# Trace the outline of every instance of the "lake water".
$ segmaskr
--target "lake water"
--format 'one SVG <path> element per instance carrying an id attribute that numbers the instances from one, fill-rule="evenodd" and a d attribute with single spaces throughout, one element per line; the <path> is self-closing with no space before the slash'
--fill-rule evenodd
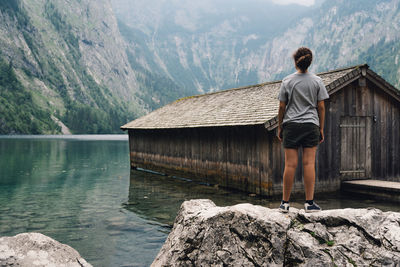
<path id="1" fill-rule="evenodd" d="M 95 266 L 149 266 L 164 242 L 170 230 L 179 207 L 184 200 L 196 198 L 210 198 L 218 205 L 230 205 L 247 202 L 275 208 L 279 202 L 253 197 L 243 193 L 224 190 L 175 177 L 169 177 L 142 171 L 130 171 L 127 135 L 110 135 L 94 136 L 85 136 L 0 136 L 0 236 L 11 236 L 25 232 L 40 232 L 73 247 L 89 262 Z M 365 200 L 343 198 L 333 194 L 317 201 L 324 209 L 352 207 L 367 207 L 371 206 L 386 210 L 400 211 L 398 205 Z M 302 208 L 302 199 L 291 204 L 296 207 Z"/>

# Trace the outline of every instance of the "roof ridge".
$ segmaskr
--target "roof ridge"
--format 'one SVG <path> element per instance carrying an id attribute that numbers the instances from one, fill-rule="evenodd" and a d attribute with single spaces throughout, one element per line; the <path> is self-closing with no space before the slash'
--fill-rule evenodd
<path id="1" fill-rule="evenodd" d="M 336 69 L 328 71 L 318 73 L 315 75 L 320 75 L 333 73 L 342 71 L 346 70 L 355 69 L 363 67 L 369 68 L 369 65 L 365 63 L 364 64 L 360 64 L 348 67 L 340 68 L 341 69 Z"/>

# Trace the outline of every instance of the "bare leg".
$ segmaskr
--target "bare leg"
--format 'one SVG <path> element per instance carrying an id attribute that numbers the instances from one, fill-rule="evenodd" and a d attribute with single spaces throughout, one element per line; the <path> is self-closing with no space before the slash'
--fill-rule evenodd
<path id="1" fill-rule="evenodd" d="M 285 167 L 283 177 L 283 200 L 285 201 L 289 201 L 290 196 L 294 180 L 294 177 L 296 169 L 298 162 L 298 149 L 291 149 L 285 148 Z"/>
<path id="2" fill-rule="evenodd" d="M 313 200 L 314 196 L 315 176 L 315 161 L 317 146 L 309 148 L 303 148 L 303 157 L 304 179 L 304 184 L 305 190 L 306 200 Z"/>

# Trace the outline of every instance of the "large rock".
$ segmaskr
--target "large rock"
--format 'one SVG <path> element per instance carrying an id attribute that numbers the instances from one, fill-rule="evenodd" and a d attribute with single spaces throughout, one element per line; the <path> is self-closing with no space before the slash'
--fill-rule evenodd
<path id="1" fill-rule="evenodd" d="M 311 214 L 306 213 L 302 210 L 291 208 L 289 214 L 282 214 L 277 210 L 249 204 L 241 204 L 229 207 L 217 207 L 211 200 L 191 200 L 183 203 L 175 221 L 174 226 L 165 243 L 151 266 L 400 266 L 400 213 L 392 212 L 385 212 L 375 209 L 353 209 L 329 210 Z"/>
<path id="2" fill-rule="evenodd" d="M 56 267 L 87 267 L 92 266 L 84 260 L 76 250 L 69 246 L 62 244 L 51 238 L 39 233 L 22 233 L 24 234 L 19 234 L 13 237 L 0 237 L 0 267 L 6 266 L 35 267 L 49 266 Z"/>

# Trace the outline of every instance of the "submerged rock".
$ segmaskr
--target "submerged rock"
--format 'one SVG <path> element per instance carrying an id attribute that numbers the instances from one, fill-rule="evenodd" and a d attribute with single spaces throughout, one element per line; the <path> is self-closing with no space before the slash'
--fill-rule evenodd
<path id="1" fill-rule="evenodd" d="M 51 238 L 39 233 L 22 233 L 24 234 L 19 234 L 13 237 L 0 237 L 0 266 L 11 266 L 32 267 L 30 266 L 40 267 L 44 266 L 65 267 L 87 267 L 92 266 L 84 260 L 77 251 L 68 245 L 62 244 Z"/>
<path id="2" fill-rule="evenodd" d="M 375 209 L 353 209 L 331 210 L 308 214 L 301 210 L 291 208 L 289 214 L 283 214 L 276 210 L 250 204 L 241 204 L 229 207 L 217 207 L 211 200 L 191 200 L 183 203 L 176 219 L 172 231 L 151 266 L 400 266 L 400 213 L 392 212 L 385 212 Z"/>

